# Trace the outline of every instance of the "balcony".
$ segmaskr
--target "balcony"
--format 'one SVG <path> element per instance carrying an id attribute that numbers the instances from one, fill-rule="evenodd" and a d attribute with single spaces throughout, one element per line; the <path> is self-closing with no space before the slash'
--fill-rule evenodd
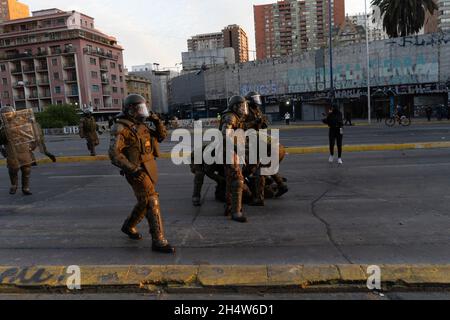
<path id="1" fill-rule="evenodd" d="M 67 93 L 67 97 L 78 97 L 79 95 L 78 91 L 76 90 L 74 91 L 72 91 Z"/>
<path id="2" fill-rule="evenodd" d="M 77 83 L 78 81 L 76 77 L 70 77 L 67 79 L 63 81 L 68 84 L 71 83 Z"/>
<path id="3" fill-rule="evenodd" d="M 66 69 L 75 69 L 76 67 L 76 66 L 75 62 L 69 62 L 71 63 L 66 63 L 63 68 Z"/>
<path id="4" fill-rule="evenodd" d="M 101 57 L 107 58 L 115 60 L 118 60 L 118 55 L 113 55 L 110 53 L 104 52 L 99 50 L 95 50 L 87 47 L 83 49 L 83 53 L 86 54 L 95 55 Z"/>
<path id="5" fill-rule="evenodd" d="M 103 96 L 111 96 L 111 91 L 103 91 Z"/>
<path id="6" fill-rule="evenodd" d="M 30 94 L 28 97 L 28 100 L 35 100 L 39 99 L 38 94 L 36 93 L 32 93 L 34 94 Z"/>
<path id="7" fill-rule="evenodd" d="M 33 81 L 26 81 L 25 84 L 26 87 L 33 87 L 37 86 L 37 84 L 35 80 L 31 80 Z"/>
<path id="8" fill-rule="evenodd" d="M 25 82 L 23 81 L 19 81 L 13 84 L 14 89 L 15 88 L 23 88 L 25 86 Z"/>
<path id="9" fill-rule="evenodd" d="M 45 92 L 42 94 L 41 95 L 40 99 L 51 99 L 51 93 L 49 92 Z"/>
<path id="10" fill-rule="evenodd" d="M 37 66 L 36 69 L 37 72 L 48 72 L 48 65 L 40 65 L 42 66 Z"/>
<path id="11" fill-rule="evenodd" d="M 100 70 L 103 71 L 107 72 L 108 70 L 108 66 L 106 65 L 100 65 Z"/>
<path id="12" fill-rule="evenodd" d="M 35 71 L 35 67 L 33 66 L 27 66 L 23 68 L 23 72 L 26 73 L 34 73 Z"/>
<path id="13" fill-rule="evenodd" d="M 42 79 L 44 80 L 40 80 L 37 82 L 39 86 L 49 86 L 50 84 L 49 80 L 47 79 Z"/>
<path id="14" fill-rule="evenodd" d="M 109 79 L 102 79 L 101 82 L 103 85 L 106 85 L 110 84 L 110 83 Z"/>
<path id="15" fill-rule="evenodd" d="M 20 95 L 18 96 L 14 96 L 14 100 L 17 101 L 24 101 L 25 100 L 25 96 L 24 95 Z"/>
<path id="16" fill-rule="evenodd" d="M 20 68 L 16 68 L 11 70 L 11 74 L 15 75 L 18 74 L 22 74 L 22 69 Z"/>
<path id="17" fill-rule="evenodd" d="M 71 54 L 76 53 L 76 52 L 75 48 L 71 47 L 67 47 L 69 48 L 65 48 L 63 52 L 65 54 Z"/>

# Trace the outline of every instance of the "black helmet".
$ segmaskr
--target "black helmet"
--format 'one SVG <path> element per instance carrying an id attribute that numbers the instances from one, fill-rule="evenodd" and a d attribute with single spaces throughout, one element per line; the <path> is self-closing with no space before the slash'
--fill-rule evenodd
<path id="1" fill-rule="evenodd" d="M 149 117 L 149 111 L 147 107 L 145 98 L 140 95 L 135 94 L 131 94 L 125 98 L 123 105 L 123 113 L 128 116 L 138 121 L 143 121 L 147 118 Z"/>
<path id="2" fill-rule="evenodd" d="M 262 104 L 261 96 L 259 93 L 252 91 L 253 92 L 249 92 L 246 96 L 246 99 L 252 107 L 256 106 L 260 107 Z"/>
<path id="3" fill-rule="evenodd" d="M 236 113 L 239 117 L 243 118 L 247 116 L 249 111 L 248 112 L 248 107 L 246 99 L 242 96 L 234 96 L 229 100 L 228 107 L 228 108 Z"/>

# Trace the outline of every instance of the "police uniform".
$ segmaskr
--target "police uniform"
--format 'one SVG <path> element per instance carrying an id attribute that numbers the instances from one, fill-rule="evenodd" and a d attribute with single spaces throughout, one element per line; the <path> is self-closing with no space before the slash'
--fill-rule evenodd
<path id="1" fill-rule="evenodd" d="M 92 156 L 96 156 L 95 147 L 99 145 L 99 139 L 97 134 L 98 128 L 95 118 L 91 114 L 87 115 L 86 114 L 81 117 L 79 127 L 79 134 L 82 139 L 86 139 L 87 143 L 87 147 L 90 152 Z"/>

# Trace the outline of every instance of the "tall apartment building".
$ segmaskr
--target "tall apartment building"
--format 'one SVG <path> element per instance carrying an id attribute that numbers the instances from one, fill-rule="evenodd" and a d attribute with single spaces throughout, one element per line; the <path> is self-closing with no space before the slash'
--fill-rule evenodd
<path id="1" fill-rule="evenodd" d="M 226 27 L 222 30 L 223 38 L 223 44 L 224 48 L 233 48 L 235 52 L 235 59 L 237 63 L 241 63 L 249 61 L 249 50 L 248 37 L 245 31 L 238 25 L 234 24 L 235 25 L 230 25 Z"/>
<path id="2" fill-rule="evenodd" d="M 438 19 L 437 23 L 438 25 L 438 30 L 443 31 L 449 31 L 450 29 L 450 0 L 436 0 L 437 3 L 439 8 L 437 13 Z"/>
<path id="3" fill-rule="evenodd" d="M 107 113 L 121 111 L 121 102 L 125 94 L 125 84 L 122 53 L 123 49 L 118 44 L 116 39 L 103 33 L 95 28 L 93 18 L 76 11 L 65 12 L 58 9 L 52 9 L 33 12 L 32 17 L 4 22 L 0 24 L 0 97 L 2 105 L 12 105 L 19 109 L 24 108 L 32 108 L 38 111 L 51 104 L 93 105 L 95 113 Z"/>
<path id="4" fill-rule="evenodd" d="M 188 52 L 193 52 L 211 50 L 215 50 L 227 48 L 233 48 L 235 52 L 235 58 L 237 63 L 246 62 L 249 60 L 249 54 L 248 37 L 245 31 L 239 25 L 229 25 L 220 32 L 211 33 L 196 35 L 187 40 L 188 46 Z"/>
<path id="5" fill-rule="evenodd" d="M 383 27 L 383 22 L 381 16 L 380 11 L 378 7 L 373 6 L 368 14 L 368 23 L 369 29 L 368 27 L 369 42 L 374 41 L 387 39 L 389 38 Z M 366 29 L 366 17 L 365 13 L 359 13 L 359 14 L 348 16 L 348 19 L 353 22 L 353 23 Z"/>
<path id="6" fill-rule="evenodd" d="M 17 1 L 18 0 L 1 0 L 0 3 L 0 22 L 1 22 L 18 19 L 29 17 L 30 15 L 29 7 L 27 5 Z"/>
<path id="7" fill-rule="evenodd" d="M 126 91 L 126 95 L 135 94 L 141 95 L 142 96 L 146 99 L 148 107 L 149 106 L 152 110 L 152 96 L 151 81 L 143 77 L 131 74 L 129 74 L 125 76 L 126 85 L 127 89 Z"/>
<path id="8" fill-rule="evenodd" d="M 254 12 L 256 39 L 256 49 L 258 59 L 263 59 L 288 55 L 297 54 L 303 51 L 316 49 L 327 45 L 329 25 L 328 0 L 284 0 L 276 3 L 264 5 L 254 5 Z M 332 0 L 332 19 L 333 27 L 337 27 L 343 24 L 345 20 L 345 0 Z"/>

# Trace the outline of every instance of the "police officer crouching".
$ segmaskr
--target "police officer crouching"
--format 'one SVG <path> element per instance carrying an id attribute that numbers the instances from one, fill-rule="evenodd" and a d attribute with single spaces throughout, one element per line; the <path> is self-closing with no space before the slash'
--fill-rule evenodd
<path id="1" fill-rule="evenodd" d="M 167 137 L 167 131 L 162 121 L 154 114 L 150 115 L 145 100 L 141 95 L 128 95 L 124 102 L 123 112 L 117 117 L 117 121 L 111 129 L 111 140 L 109 154 L 112 163 L 121 169 L 123 174 L 132 188 L 138 201 L 131 214 L 124 223 L 122 231 L 133 240 L 141 240 L 142 236 L 137 230 L 137 225 L 146 217 L 148 221 L 153 242 L 152 247 L 153 251 L 165 253 L 175 253 L 175 248 L 171 246 L 165 237 L 160 208 L 159 196 L 155 189 L 158 178 L 157 166 L 155 160 L 159 155 L 159 144 Z M 154 125 L 154 130 L 144 123 L 148 118 Z"/>

